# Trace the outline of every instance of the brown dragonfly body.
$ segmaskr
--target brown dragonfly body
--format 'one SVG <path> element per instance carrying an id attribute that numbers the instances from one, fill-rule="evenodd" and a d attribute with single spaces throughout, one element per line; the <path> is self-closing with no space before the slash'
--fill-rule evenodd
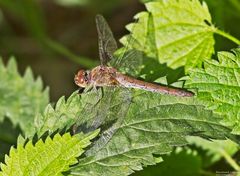
<path id="1" fill-rule="evenodd" d="M 179 89 L 169 87 L 151 83 L 136 79 L 132 77 L 126 75 L 119 72 L 114 68 L 112 67 L 102 66 L 98 66 L 89 71 L 80 70 L 76 76 L 75 77 L 75 83 L 80 87 L 94 86 L 94 87 L 115 86 L 130 88 L 142 89 L 148 91 L 156 92 L 160 93 L 173 95 L 180 96 L 193 96 L 193 93 Z"/>
<path id="2" fill-rule="evenodd" d="M 156 92 L 165 94 L 169 94 L 179 96 L 187 96 L 185 97 L 193 96 L 193 93 L 186 91 L 156 84 L 150 83 L 140 80 L 134 78 L 126 75 L 119 72 L 115 68 L 106 66 L 107 64 L 113 57 L 113 53 L 117 50 L 117 45 L 112 33 L 106 21 L 101 15 L 97 15 L 96 18 L 97 29 L 99 40 L 99 53 L 101 65 L 96 67 L 89 71 L 80 70 L 75 76 L 75 83 L 80 87 L 85 87 L 92 86 L 96 87 L 111 86 L 117 86 L 129 88 L 133 88 L 142 89 L 148 91 Z"/>

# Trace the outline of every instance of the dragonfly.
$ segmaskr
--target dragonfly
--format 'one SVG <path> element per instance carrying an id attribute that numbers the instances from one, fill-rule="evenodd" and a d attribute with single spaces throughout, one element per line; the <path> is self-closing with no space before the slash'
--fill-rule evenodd
<path id="1" fill-rule="evenodd" d="M 130 61 L 132 65 L 129 65 L 130 70 L 134 70 L 133 64 L 135 67 L 139 64 L 134 61 L 134 57 L 141 57 L 142 55 L 135 51 L 131 52 L 124 51 L 122 56 L 119 57 L 113 65 L 116 67 L 108 66 L 109 62 L 115 59 L 114 54 L 117 49 L 117 43 L 109 26 L 103 16 L 97 14 L 96 19 L 96 23 L 98 35 L 99 51 L 100 65 L 90 70 L 79 70 L 74 79 L 75 83 L 81 88 L 85 88 L 82 99 L 82 101 L 86 100 L 88 102 L 82 102 L 83 106 L 80 116 L 73 129 L 74 133 L 81 131 L 87 132 L 101 127 L 102 132 L 99 138 L 94 143 L 93 147 L 86 152 L 86 155 L 92 155 L 101 149 L 112 137 L 124 122 L 124 120 L 133 101 L 132 92 L 129 88 L 135 88 L 158 93 L 189 97 L 194 95 L 190 92 L 146 82 L 124 74 L 116 69 L 126 66 Z M 87 91 L 93 87 L 93 91 Z M 128 62 L 121 62 L 126 59 Z M 87 99 L 83 97 L 87 95 Z"/>
<path id="2" fill-rule="evenodd" d="M 116 40 L 114 39 L 113 34 L 108 24 L 102 15 L 96 15 L 96 23 L 98 36 L 99 50 L 100 65 L 96 67 L 91 70 L 79 70 L 77 74 L 75 75 L 74 80 L 76 85 L 82 88 L 91 87 L 119 87 L 130 88 L 141 89 L 147 91 L 155 92 L 163 94 L 167 94 L 177 96 L 186 97 L 190 97 L 195 95 L 191 92 L 180 89 L 161 85 L 140 80 L 122 73 L 115 68 L 107 65 L 114 57 L 114 52 L 118 49 Z M 120 63 L 122 62 L 117 62 Z"/>

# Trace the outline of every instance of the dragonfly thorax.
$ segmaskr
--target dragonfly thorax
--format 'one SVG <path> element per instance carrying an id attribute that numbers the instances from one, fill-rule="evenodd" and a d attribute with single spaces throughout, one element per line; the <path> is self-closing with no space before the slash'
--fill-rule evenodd
<path id="1" fill-rule="evenodd" d="M 77 74 L 76 74 L 74 78 L 75 84 L 79 86 L 79 87 L 83 87 L 83 88 L 88 86 L 90 81 L 89 78 L 89 71 L 81 70 L 79 70 Z"/>

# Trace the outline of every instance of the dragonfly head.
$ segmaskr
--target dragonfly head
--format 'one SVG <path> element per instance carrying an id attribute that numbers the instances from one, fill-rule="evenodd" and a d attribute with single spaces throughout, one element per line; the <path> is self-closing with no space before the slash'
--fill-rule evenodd
<path id="1" fill-rule="evenodd" d="M 76 74 L 74 78 L 75 84 L 79 86 L 79 87 L 83 87 L 83 88 L 88 86 L 89 84 L 89 71 L 81 70 L 79 70 L 77 74 Z"/>

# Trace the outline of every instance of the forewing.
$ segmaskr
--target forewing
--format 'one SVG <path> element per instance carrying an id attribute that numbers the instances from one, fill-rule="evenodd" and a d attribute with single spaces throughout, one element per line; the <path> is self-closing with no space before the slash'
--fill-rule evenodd
<path id="1" fill-rule="evenodd" d="M 107 65 L 108 62 L 113 58 L 113 54 L 117 49 L 117 43 L 113 36 L 112 32 L 109 26 L 106 21 L 102 15 L 97 15 L 96 18 L 96 23 L 98 35 L 99 49 L 99 54 L 101 65 Z"/>

